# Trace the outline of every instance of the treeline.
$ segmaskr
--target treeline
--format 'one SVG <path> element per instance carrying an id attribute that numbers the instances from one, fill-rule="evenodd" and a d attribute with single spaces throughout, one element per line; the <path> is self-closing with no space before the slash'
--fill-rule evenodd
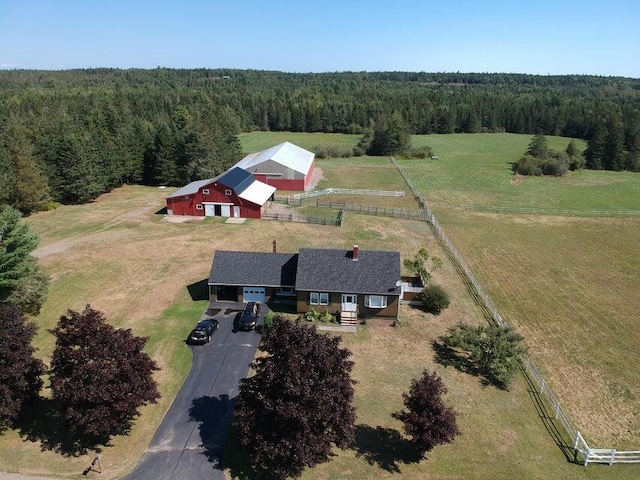
<path id="1" fill-rule="evenodd" d="M 239 159 L 241 152 L 235 133 L 256 130 L 355 133 L 366 133 L 382 118 L 398 113 L 411 134 L 501 132 L 555 135 L 590 139 L 614 127 L 623 153 L 640 151 L 640 80 L 618 77 L 386 72 L 371 73 L 359 72 L 303 74 L 248 70 L 208 69 L 177 70 L 160 68 L 153 70 L 94 69 L 59 71 L 0 70 L 0 201 L 17 206 L 26 213 L 35 207 L 26 204 L 46 198 L 68 203 L 84 202 L 122 183 L 178 184 L 219 173 Z M 601 151 L 586 165 L 601 168 L 622 165 L 599 157 Z"/>

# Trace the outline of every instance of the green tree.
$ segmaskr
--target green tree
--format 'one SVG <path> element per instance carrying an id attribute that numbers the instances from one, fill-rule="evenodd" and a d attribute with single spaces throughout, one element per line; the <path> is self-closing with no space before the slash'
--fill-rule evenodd
<path id="1" fill-rule="evenodd" d="M 412 273 L 420 278 L 424 285 L 427 285 L 431 279 L 433 272 L 440 269 L 442 266 L 442 260 L 436 256 L 430 256 L 428 250 L 423 247 L 412 257 L 414 258 L 408 258 L 403 261 L 403 265 Z"/>
<path id="2" fill-rule="evenodd" d="M 32 251 L 38 246 L 38 237 L 30 231 L 28 226 L 20 220 L 22 215 L 19 211 L 11 207 L 0 207 L 0 302 L 8 303 L 20 307 L 23 312 L 37 315 L 46 296 L 48 288 L 48 278 L 39 269 L 36 258 L 31 255 Z"/>
<path id="3" fill-rule="evenodd" d="M 598 170 L 603 168 L 605 163 L 607 134 L 606 130 L 602 125 L 598 124 L 595 129 L 590 139 L 589 139 L 587 148 L 584 153 L 586 168 Z"/>
<path id="4" fill-rule="evenodd" d="M 376 125 L 368 154 L 376 156 L 380 156 L 399 155 L 407 153 L 410 149 L 411 145 L 409 132 L 400 114 L 395 112 L 390 118 L 379 120 Z"/>
<path id="5" fill-rule="evenodd" d="M 464 357 L 480 373 L 485 376 L 488 382 L 502 389 L 508 390 L 511 383 L 521 366 L 526 350 L 522 343 L 524 338 L 509 327 L 504 328 L 492 325 L 472 326 L 462 323 L 450 328 L 445 336 L 440 337 L 443 346 L 454 354 Z"/>
<path id="6" fill-rule="evenodd" d="M 542 134 L 538 132 L 533 138 L 529 144 L 525 155 L 529 155 L 536 158 L 546 158 L 549 153 L 549 149 L 546 137 Z"/>

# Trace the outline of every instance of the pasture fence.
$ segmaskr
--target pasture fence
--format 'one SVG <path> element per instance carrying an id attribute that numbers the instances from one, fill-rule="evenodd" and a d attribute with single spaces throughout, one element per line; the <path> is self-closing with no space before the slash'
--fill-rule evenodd
<path id="1" fill-rule="evenodd" d="M 574 425 L 560 404 L 545 378 L 529 357 L 525 356 L 523 360 L 523 370 L 529 381 L 537 390 L 535 394 L 543 397 L 548 403 L 554 416 L 553 420 L 557 421 L 571 440 L 571 447 L 574 453 L 574 460 L 586 466 L 591 463 L 640 463 L 640 451 L 621 451 L 609 448 L 590 448 L 586 441 Z M 448 256 L 463 280 L 475 301 L 485 313 L 489 320 L 496 325 L 505 328 L 509 326 L 500 314 L 497 308 L 489 296 L 484 290 L 431 211 L 426 199 L 415 185 L 406 170 L 392 157 L 390 160 L 397 168 L 427 216 L 429 225 L 436 239 L 444 248 Z"/>
<path id="2" fill-rule="evenodd" d="M 313 190 L 306 192 L 296 194 L 292 197 L 274 197 L 274 202 L 283 203 L 291 205 L 301 205 L 302 200 L 321 196 L 334 195 L 349 195 L 372 196 L 395 197 L 405 197 L 405 191 L 387 191 L 383 190 L 361 189 L 326 188 L 328 189 L 317 190 Z"/>
<path id="3" fill-rule="evenodd" d="M 309 215 L 302 215 L 294 212 L 288 213 L 272 213 L 266 212 L 262 214 L 262 218 L 272 220 L 314 224 L 323 225 L 327 225 L 342 226 L 344 217 L 344 211 L 340 210 L 336 219 L 331 219 Z"/>
<path id="4" fill-rule="evenodd" d="M 351 211 L 355 213 L 377 216 L 382 216 L 407 219 L 411 220 L 428 221 L 428 217 L 425 211 L 419 210 L 410 210 L 399 208 L 381 207 L 365 205 L 361 205 L 354 203 L 347 202 L 319 201 L 317 199 L 314 206 L 321 208 L 336 209 Z"/>

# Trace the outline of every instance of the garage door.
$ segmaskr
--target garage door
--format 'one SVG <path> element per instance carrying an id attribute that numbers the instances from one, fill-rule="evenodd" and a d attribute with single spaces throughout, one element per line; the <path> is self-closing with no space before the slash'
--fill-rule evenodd
<path id="1" fill-rule="evenodd" d="M 265 287 L 243 287 L 243 302 L 249 302 L 251 301 L 256 302 L 265 302 Z"/>

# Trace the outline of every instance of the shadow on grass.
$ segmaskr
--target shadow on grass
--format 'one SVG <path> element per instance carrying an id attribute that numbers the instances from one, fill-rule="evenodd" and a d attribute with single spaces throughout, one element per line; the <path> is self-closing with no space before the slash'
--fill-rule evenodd
<path id="1" fill-rule="evenodd" d="M 376 465 L 380 468 L 388 472 L 395 473 L 401 473 L 399 463 L 410 464 L 419 462 L 423 459 L 423 455 L 415 449 L 411 442 L 401 436 L 400 432 L 394 429 L 381 427 L 382 426 L 373 427 L 361 424 L 356 426 L 354 449 L 356 452 L 356 456 L 362 458 L 372 465 Z"/>
<path id="2" fill-rule="evenodd" d="M 541 394 L 539 389 L 531 380 L 524 370 L 523 374 L 527 384 L 527 391 L 547 431 L 563 454 L 568 462 L 575 463 L 581 463 L 577 456 L 577 452 L 573 447 L 573 442 L 575 440 L 570 438 L 565 428 L 561 425 L 560 421 L 556 419 L 555 412 L 547 400 Z"/>
<path id="3" fill-rule="evenodd" d="M 103 446 L 109 446 L 109 437 L 84 436 L 72 433 L 66 428 L 62 417 L 58 410 L 57 405 L 52 399 L 40 398 L 24 406 L 14 425 L 23 439 L 40 443 L 42 451 L 50 450 L 67 457 L 74 457 L 87 454 L 90 450 L 100 454 Z"/>
<path id="4" fill-rule="evenodd" d="M 156 215 L 167 215 L 168 213 L 167 207 L 166 206 L 155 212 Z"/>
<path id="5" fill-rule="evenodd" d="M 432 347 L 435 353 L 435 358 L 436 362 L 443 366 L 447 367 L 451 366 L 462 372 L 480 378 L 482 387 L 493 386 L 502 390 L 507 390 L 506 386 L 490 373 L 481 368 L 467 356 L 435 340 L 432 343 Z"/>
<path id="6" fill-rule="evenodd" d="M 236 401 L 235 398 L 231 398 L 227 395 L 221 395 L 217 397 L 204 396 L 193 399 L 192 404 L 189 410 L 189 422 L 199 422 L 198 427 L 204 454 L 215 470 L 222 470 L 223 466 L 222 462 L 224 449 L 233 415 Z"/>
<path id="7" fill-rule="evenodd" d="M 209 296 L 208 279 L 204 279 L 197 282 L 191 284 L 186 287 L 192 300 L 194 301 L 209 300 Z"/>

